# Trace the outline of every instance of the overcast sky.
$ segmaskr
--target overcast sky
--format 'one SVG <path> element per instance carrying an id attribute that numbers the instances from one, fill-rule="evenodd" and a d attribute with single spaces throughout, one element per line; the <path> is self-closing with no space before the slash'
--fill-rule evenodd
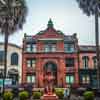
<path id="1" fill-rule="evenodd" d="M 15 33 L 13 34 L 15 35 L 10 36 L 9 41 L 10 43 L 14 43 L 15 44 L 20 45 L 22 44 L 22 40 L 24 35 L 24 33 L 26 33 L 30 35 L 34 35 L 41 30 L 44 30 L 47 26 L 47 25 L 49 18 L 51 18 L 54 24 L 54 28 L 58 30 L 60 30 L 66 34 L 66 35 L 70 35 L 74 33 L 77 33 L 77 36 L 79 40 L 79 44 L 86 45 L 91 45 L 95 44 L 95 37 L 94 20 L 94 16 L 88 17 L 84 14 L 83 15 L 82 9 L 81 11 L 79 7 L 78 9 L 78 5 L 76 1 L 77 0 L 25 0 L 27 1 L 28 11 L 28 16 L 27 14 L 26 22 L 23 27 L 23 30 L 20 30 Z M 3 40 L 3 36 L 0 35 L 0 42 L 4 41 Z"/>

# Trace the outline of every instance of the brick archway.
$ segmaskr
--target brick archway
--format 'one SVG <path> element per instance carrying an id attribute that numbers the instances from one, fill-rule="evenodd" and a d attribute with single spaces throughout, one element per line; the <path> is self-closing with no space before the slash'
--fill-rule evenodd
<path id="1" fill-rule="evenodd" d="M 48 71 L 51 72 L 51 76 L 53 76 L 54 77 L 53 84 L 56 88 L 58 83 L 57 80 L 57 69 L 58 71 L 57 65 L 57 61 L 56 63 L 53 59 L 53 61 L 51 60 L 47 60 L 43 65 L 43 71 L 44 79 L 43 83 L 44 81 L 44 86 L 48 85 L 47 84 L 45 81 L 45 77 L 47 77 L 47 73 Z"/>
<path id="2" fill-rule="evenodd" d="M 59 64 L 57 59 L 50 58 L 52 59 L 44 59 L 42 65 L 44 66 L 47 62 L 51 62 L 57 65 L 57 68 Z"/>

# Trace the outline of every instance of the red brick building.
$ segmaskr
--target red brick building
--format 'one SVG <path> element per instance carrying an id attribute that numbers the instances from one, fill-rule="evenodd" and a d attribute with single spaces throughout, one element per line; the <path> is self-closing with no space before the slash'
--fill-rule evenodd
<path id="1" fill-rule="evenodd" d="M 96 47 L 94 46 L 87 45 L 89 46 L 84 45 L 80 45 L 79 48 L 79 56 L 78 54 L 79 58 L 79 79 L 80 81 L 79 82 L 81 86 L 87 86 L 96 87 L 97 85 L 97 64 L 96 51 Z"/>
<path id="2" fill-rule="evenodd" d="M 62 32 L 54 28 L 53 23 L 50 19 L 48 22 L 47 28 L 45 30 L 41 31 L 35 35 L 31 36 L 25 34 L 24 36 L 23 43 L 22 61 L 22 82 L 25 83 L 32 83 L 37 87 L 44 87 L 46 84 L 44 79 L 47 74 L 46 73 L 46 72 L 49 68 L 52 72 L 53 78 L 54 76 L 54 81 L 53 85 L 56 87 L 64 87 L 67 85 L 71 84 L 75 85 L 78 84 L 79 80 L 78 73 L 78 68 L 77 51 L 78 41 L 76 35 L 77 34 L 70 35 L 66 35 Z"/>

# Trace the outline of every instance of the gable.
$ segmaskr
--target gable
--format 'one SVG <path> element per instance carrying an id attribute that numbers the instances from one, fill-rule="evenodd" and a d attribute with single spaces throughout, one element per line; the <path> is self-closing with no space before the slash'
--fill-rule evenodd
<path id="1" fill-rule="evenodd" d="M 53 23 L 51 20 L 51 18 L 48 22 L 47 27 L 47 29 L 43 31 L 38 32 L 36 35 L 37 37 L 44 38 L 48 38 L 46 37 L 51 38 L 56 38 L 63 37 L 64 36 L 63 32 L 59 31 L 58 32 L 55 28 L 54 30 Z"/>

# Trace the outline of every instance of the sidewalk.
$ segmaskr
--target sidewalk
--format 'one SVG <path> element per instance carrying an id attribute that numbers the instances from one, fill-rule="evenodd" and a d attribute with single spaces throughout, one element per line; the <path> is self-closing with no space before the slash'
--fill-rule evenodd
<path id="1" fill-rule="evenodd" d="M 84 100 L 83 96 L 77 96 L 72 94 L 70 97 L 70 99 L 65 99 L 68 100 Z M 95 97 L 95 99 L 93 100 L 100 100 L 100 97 Z"/>
<path id="2" fill-rule="evenodd" d="M 100 97 L 96 97 L 95 100 L 100 100 Z"/>

